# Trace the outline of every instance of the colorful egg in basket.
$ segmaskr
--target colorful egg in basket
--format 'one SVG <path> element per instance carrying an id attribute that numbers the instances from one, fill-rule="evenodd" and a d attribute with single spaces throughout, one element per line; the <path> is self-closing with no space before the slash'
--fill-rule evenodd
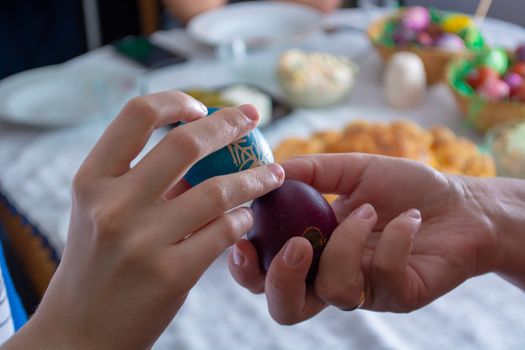
<path id="1" fill-rule="evenodd" d="M 454 60 L 447 69 L 447 82 L 463 114 L 470 125 L 483 132 L 500 123 L 516 120 L 525 120 L 525 64 L 520 56 L 521 45 L 515 52 L 507 52 L 501 49 L 487 49 L 476 56 L 468 59 L 462 58 Z"/>
<path id="2" fill-rule="evenodd" d="M 368 27 L 368 35 L 372 43 L 384 61 L 388 61 L 392 55 L 400 51 L 408 51 L 417 54 L 423 61 L 427 78 L 428 86 L 441 82 L 445 79 L 447 65 L 455 58 L 462 57 L 468 57 L 474 51 L 480 50 L 486 46 L 480 32 L 470 17 L 460 14 L 449 13 L 418 6 L 402 9 L 393 15 L 375 21 Z"/>

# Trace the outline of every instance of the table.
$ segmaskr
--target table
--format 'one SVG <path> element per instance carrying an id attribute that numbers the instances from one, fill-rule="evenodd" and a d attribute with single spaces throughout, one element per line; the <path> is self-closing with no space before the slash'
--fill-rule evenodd
<path id="1" fill-rule="evenodd" d="M 236 285 L 229 275 L 224 254 L 210 268 L 192 291 L 178 315 L 156 344 L 155 349 L 347 349 L 355 348 L 393 349 L 521 349 L 525 347 L 525 296 L 522 291 L 492 274 L 471 279 L 455 290 L 428 306 L 407 315 L 381 314 L 360 310 L 349 314 L 329 308 L 314 319 L 292 327 L 279 326 L 269 317 L 263 296 L 253 295 Z M 0 204 L 1 220 L 10 224 L 11 238 L 19 241 L 17 253 L 26 256 L 26 268 L 32 272 L 36 289 L 43 292 L 64 247 L 71 203 L 70 188 L 73 176 L 83 159 L 111 120 L 113 114 L 94 123 L 58 130 L 42 130 L 0 123 Z M 465 126 L 451 95 L 444 84 L 431 88 L 425 101 L 419 107 L 405 111 L 392 111 L 383 103 L 381 85 L 381 62 L 361 33 L 343 32 L 328 37 L 321 33 L 296 44 L 299 48 L 321 50 L 353 57 L 360 65 L 359 81 L 349 100 L 335 107 L 319 110 L 297 110 L 290 116 L 265 129 L 264 133 L 273 147 L 290 134 L 306 136 L 317 130 L 336 128 L 358 117 L 374 121 L 408 118 L 426 127 L 439 124 L 447 125 L 458 134 L 480 141 L 480 136 Z M 183 30 L 155 33 L 152 38 L 160 44 L 186 52 L 192 58 L 188 64 L 148 73 L 118 57 L 107 47 L 96 50 L 67 63 L 74 67 L 98 67 L 101 63 L 107 68 L 120 69 L 138 76 L 137 93 L 193 86 L 218 86 L 241 80 L 257 84 L 276 95 L 280 94 L 272 72 L 271 64 L 285 47 L 250 56 L 250 63 L 231 64 L 215 59 L 213 50 L 192 41 Z M 525 29 L 495 20 L 487 20 L 483 28 L 486 38 L 510 47 L 525 39 Z M 350 23 L 363 27 L 380 12 L 342 9 L 330 18 L 334 23 Z M 150 149 L 166 132 L 161 130 L 154 134 L 145 150 Z"/>

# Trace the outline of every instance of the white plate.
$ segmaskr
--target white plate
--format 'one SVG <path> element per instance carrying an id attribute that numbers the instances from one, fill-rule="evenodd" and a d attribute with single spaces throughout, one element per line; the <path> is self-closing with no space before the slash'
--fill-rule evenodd
<path id="1" fill-rule="evenodd" d="M 281 2 L 261 1 L 234 4 L 206 12 L 192 19 L 188 26 L 188 31 L 191 37 L 203 43 L 214 46 L 231 43 L 237 40 L 244 40 L 249 47 L 251 42 L 257 44 L 276 42 L 305 36 L 320 29 L 323 16 L 319 11 L 307 6 Z"/>
<path id="2" fill-rule="evenodd" d="M 21 124 L 37 126 L 54 127 L 74 125 L 82 123 L 102 117 L 113 104 L 122 102 L 136 87 L 136 80 L 133 76 L 101 69 L 93 69 L 65 68 L 59 65 L 38 68 L 19 73 L 0 81 L 0 120 Z"/>

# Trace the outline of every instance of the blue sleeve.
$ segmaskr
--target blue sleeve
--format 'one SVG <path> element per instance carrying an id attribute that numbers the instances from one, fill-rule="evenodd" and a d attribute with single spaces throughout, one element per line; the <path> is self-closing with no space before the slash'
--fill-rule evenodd
<path id="1" fill-rule="evenodd" d="M 28 318 L 21 301 L 19 296 L 15 288 L 7 266 L 2 246 L 0 242 L 0 267 L 4 281 L 11 311 L 15 331 L 17 331 L 26 323 Z"/>

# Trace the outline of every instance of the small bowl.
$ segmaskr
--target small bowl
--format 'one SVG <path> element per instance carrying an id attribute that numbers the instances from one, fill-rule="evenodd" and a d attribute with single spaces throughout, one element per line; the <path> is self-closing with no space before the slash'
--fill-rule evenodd
<path id="1" fill-rule="evenodd" d="M 296 107 L 317 108 L 328 106 L 338 103 L 348 96 L 355 83 L 358 68 L 350 59 L 343 57 L 320 52 L 305 52 L 298 50 L 290 50 L 283 54 L 279 60 L 277 71 L 277 76 L 282 90 L 288 102 Z"/>
<path id="2" fill-rule="evenodd" d="M 487 147 L 493 156 L 497 171 L 498 176 L 518 178 L 525 179 L 525 120 L 518 120 L 500 124 L 490 129 L 485 136 L 485 142 Z"/>

